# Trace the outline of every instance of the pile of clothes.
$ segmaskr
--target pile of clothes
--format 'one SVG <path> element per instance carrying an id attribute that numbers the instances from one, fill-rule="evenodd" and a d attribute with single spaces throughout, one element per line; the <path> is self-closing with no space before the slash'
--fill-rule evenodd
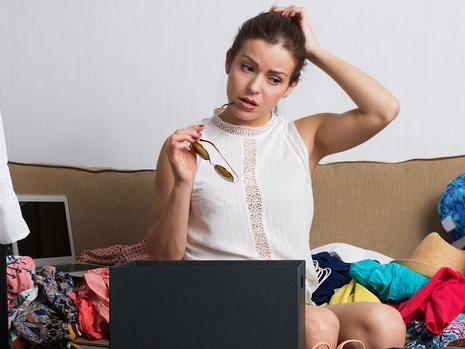
<path id="1" fill-rule="evenodd" d="M 387 256 L 381 256 L 381 263 L 373 259 L 351 260 L 351 248 L 346 246 L 345 253 L 321 252 L 312 255 L 315 265 L 319 271 L 319 286 L 313 295 L 313 301 L 318 305 L 365 301 L 389 304 L 399 311 L 407 327 L 406 347 L 412 349 L 434 349 L 443 347 L 452 342 L 456 343 L 465 338 L 465 252 L 455 248 L 442 239 L 437 233 L 430 233 L 420 244 L 408 259 L 386 261 Z"/>
<path id="2" fill-rule="evenodd" d="M 92 270 L 86 273 L 81 281 L 77 283 L 66 273 L 56 271 L 53 266 L 45 266 L 37 271 L 33 260 L 29 257 L 7 256 L 8 315 L 8 321 L 10 337 L 10 344 L 12 348 L 28 348 L 35 345 L 46 346 L 71 343 L 78 337 L 83 335 L 90 339 L 99 339 L 108 335 L 109 321 L 109 268 L 101 268 Z"/>
<path id="3" fill-rule="evenodd" d="M 329 244 L 312 250 L 312 257 L 319 280 L 319 286 L 311 299 L 318 305 L 367 301 L 386 303 L 398 309 L 407 327 L 406 346 L 410 349 L 435 349 L 465 341 L 465 275 L 465 252 L 454 248 L 436 233 L 431 233 L 419 244 L 408 259 L 396 260 L 377 252 L 342 243 Z M 148 258 L 145 247 L 145 240 L 135 245 L 116 245 L 111 247 L 84 251 L 79 258 L 80 263 L 103 263 L 113 265 Z"/>
<path id="4" fill-rule="evenodd" d="M 345 244 L 331 244 L 312 250 L 312 256 L 319 280 L 319 285 L 312 297 L 313 302 L 318 305 L 366 301 L 387 303 L 398 310 L 407 326 L 406 347 L 410 349 L 436 349 L 452 344 L 465 343 L 465 256 L 465 252 L 457 249 L 449 244 L 436 233 L 430 233 L 417 247 L 408 259 L 396 260 L 376 252 Z M 77 337 L 83 335 L 90 339 L 99 339 L 107 336 L 109 327 L 109 268 L 94 269 L 86 273 L 83 280 L 76 286 L 68 275 L 56 271 L 53 267 L 47 266 L 35 273 L 33 262 L 29 257 L 10 257 L 8 262 L 9 310 L 11 339 L 44 345 L 71 342 Z M 83 252 L 78 260 L 82 262 L 114 265 L 147 258 L 144 241 L 134 245 L 117 245 Z"/>

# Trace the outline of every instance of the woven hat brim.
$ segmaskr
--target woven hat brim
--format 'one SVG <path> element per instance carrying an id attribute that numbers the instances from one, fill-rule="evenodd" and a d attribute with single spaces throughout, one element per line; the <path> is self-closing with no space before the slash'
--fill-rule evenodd
<path id="1" fill-rule="evenodd" d="M 442 267 L 448 267 L 460 273 L 465 274 L 465 252 L 456 248 L 447 242 L 437 233 L 434 232 L 427 235 L 407 259 L 403 259 L 395 260 L 394 262 L 405 266 L 418 273 L 430 278 Z"/>
<path id="2" fill-rule="evenodd" d="M 431 279 L 434 275 L 442 266 L 435 265 L 435 266 L 414 260 L 408 259 L 401 259 L 399 260 L 394 260 L 393 263 L 401 264 L 418 273 Z M 451 266 L 445 265 L 444 266 L 450 267 Z M 455 268 L 451 267 L 451 268 L 455 270 Z"/>

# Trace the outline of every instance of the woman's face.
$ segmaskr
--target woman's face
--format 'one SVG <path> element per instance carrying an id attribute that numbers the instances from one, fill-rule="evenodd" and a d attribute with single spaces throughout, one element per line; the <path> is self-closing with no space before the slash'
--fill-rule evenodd
<path id="1" fill-rule="evenodd" d="M 261 39 L 249 39 L 244 42 L 241 48 L 232 61 L 227 56 L 226 65 L 226 70 L 228 74 L 227 95 L 229 103 L 234 103 L 221 115 L 224 121 L 234 124 L 253 126 L 262 126 L 271 118 L 271 112 L 281 97 L 289 95 L 298 83 L 289 84 L 290 78 L 295 66 L 291 53 L 280 44 L 270 44 Z"/>

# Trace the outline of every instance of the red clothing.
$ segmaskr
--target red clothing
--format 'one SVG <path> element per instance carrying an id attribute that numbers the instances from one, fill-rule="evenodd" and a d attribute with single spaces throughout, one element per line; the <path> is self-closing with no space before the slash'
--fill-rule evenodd
<path id="1" fill-rule="evenodd" d="M 77 306 L 79 314 L 79 328 L 89 339 L 101 339 L 108 335 L 109 319 L 109 268 L 99 268 L 90 270 L 84 274 L 85 282 L 80 285 L 77 290 Z"/>
<path id="2" fill-rule="evenodd" d="M 428 330 L 435 335 L 439 335 L 450 322 L 464 309 L 465 303 L 465 276 L 447 267 L 442 267 L 433 277 L 433 278 L 414 294 L 411 298 L 395 307 L 399 310 L 406 324 L 413 320 L 424 322 Z"/>

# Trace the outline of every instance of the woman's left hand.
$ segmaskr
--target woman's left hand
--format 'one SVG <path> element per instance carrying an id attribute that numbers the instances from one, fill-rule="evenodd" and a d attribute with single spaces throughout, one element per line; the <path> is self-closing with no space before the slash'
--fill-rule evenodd
<path id="1" fill-rule="evenodd" d="M 303 32 L 305 37 L 305 48 L 308 56 L 311 57 L 313 54 L 320 46 L 319 42 L 311 27 L 305 8 L 292 5 L 287 7 L 271 7 L 270 12 L 281 13 L 283 16 L 288 17 L 299 25 Z"/>

